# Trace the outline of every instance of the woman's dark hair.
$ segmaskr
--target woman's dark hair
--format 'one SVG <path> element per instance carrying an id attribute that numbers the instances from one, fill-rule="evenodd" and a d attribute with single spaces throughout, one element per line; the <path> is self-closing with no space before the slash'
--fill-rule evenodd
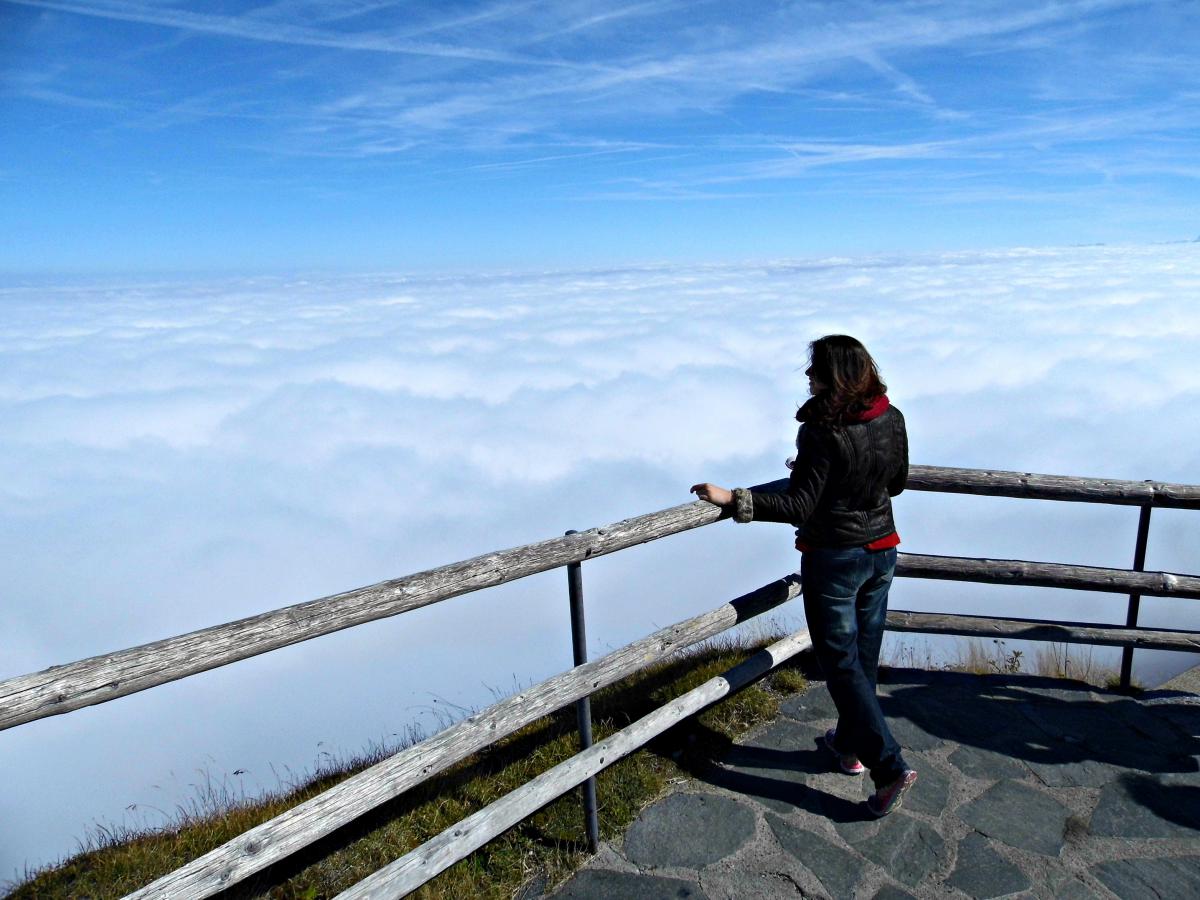
<path id="1" fill-rule="evenodd" d="M 811 342 L 809 349 L 811 375 L 827 387 L 806 403 L 797 413 L 797 420 L 834 425 L 842 425 L 867 411 L 888 389 L 881 379 L 875 362 L 862 343 L 847 335 L 827 335 Z"/>

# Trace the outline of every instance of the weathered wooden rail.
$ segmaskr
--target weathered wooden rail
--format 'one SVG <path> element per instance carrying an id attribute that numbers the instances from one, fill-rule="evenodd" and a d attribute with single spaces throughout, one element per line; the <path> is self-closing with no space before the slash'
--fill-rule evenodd
<path id="1" fill-rule="evenodd" d="M 342 893 L 336 900 L 363 900 L 367 898 L 402 897 L 531 814 L 679 722 L 745 686 L 812 645 L 806 628 L 774 643 L 738 665 L 659 708 L 624 729 L 531 780 L 527 784 L 473 814 Z"/>
<path id="2" fill-rule="evenodd" d="M 446 599 L 610 553 L 716 521 L 721 512 L 709 504 L 697 501 L 599 528 L 484 555 L 472 559 L 112 653 L 101 655 L 0 682 L 0 730 L 48 716 L 108 701 L 227 664 L 364 623 L 414 610 Z"/>
<path id="3" fill-rule="evenodd" d="M 671 625 L 603 657 L 549 678 L 453 725 L 425 741 L 401 751 L 302 804 L 250 830 L 130 896 L 184 898 L 207 897 L 288 856 L 489 745 L 527 725 L 684 648 L 714 636 L 800 595 L 797 579 L 782 579 L 693 618 Z"/>
<path id="4" fill-rule="evenodd" d="M 1019 619 L 892 610 L 888 612 L 886 626 L 888 630 L 900 632 L 941 633 L 953 635 L 1026 640 L 1060 643 L 1081 643 L 1099 645 L 1200 652 L 1200 633 L 1181 630 L 1131 628 L 1052 620 Z"/>
<path id="5" fill-rule="evenodd" d="M 1195 649 L 1194 635 L 1185 631 L 1148 631 L 1137 628 L 1142 595 L 1196 599 L 1200 579 L 1194 576 L 1144 572 L 1151 516 L 1153 508 L 1200 509 L 1200 485 L 1120 480 L 998 471 L 914 466 L 908 484 L 911 489 L 1011 497 L 1138 506 L 1140 510 L 1132 571 L 1009 560 L 961 559 L 904 554 L 897 567 L 898 575 L 1003 584 L 1017 584 L 1087 590 L 1129 592 L 1125 629 L 1101 628 L 1098 632 L 1085 624 L 1058 623 L 1053 629 L 1038 620 L 1000 619 L 977 620 L 972 624 L 948 615 L 940 621 L 926 614 L 904 613 L 889 614 L 889 629 L 983 636 L 999 634 L 1059 642 L 1118 645 L 1123 647 L 1120 683 L 1125 690 L 1131 685 L 1134 648 L 1182 650 Z"/>
<path id="6" fill-rule="evenodd" d="M 0 682 L 0 730 L 106 701 L 319 636 L 712 523 L 723 517 L 716 507 L 697 501 L 602 527 L 499 552 L 117 652 L 105 654 Z M 639 670 L 798 596 L 798 579 L 789 577 L 650 635 L 594 661 L 584 663 L 502 701 L 385 760 L 136 891 L 130 898 L 209 898 L 285 858 L 513 732 Z M 1136 628 L 1137 604 L 1142 595 L 1200 600 L 1200 576 L 1142 571 L 1151 508 L 1200 509 L 1200 486 L 924 466 L 911 467 L 908 488 L 917 490 L 1139 506 L 1141 511 L 1134 568 L 1127 570 L 1024 561 L 900 554 L 897 575 L 984 583 L 1032 585 L 1131 594 L 1126 626 L 896 611 L 888 612 L 888 629 L 1123 646 L 1126 685 L 1133 647 L 1200 650 L 1200 632 Z M 401 897 L 551 800 L 568 791 L 678 721 L 759 677 L 810 644 L 802 630 L 547 772 L 376 873 L 342 895 L 346 898 Z M 785 480 L 761 486 L 764 490 L 783 490 Z"/>

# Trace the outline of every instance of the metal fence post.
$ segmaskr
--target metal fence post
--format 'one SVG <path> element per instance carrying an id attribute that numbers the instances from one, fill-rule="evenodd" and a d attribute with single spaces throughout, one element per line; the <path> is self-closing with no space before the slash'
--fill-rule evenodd
<path id="1" fill-rule="evenodd" d="M 579 666 L 587 661 L 585 618 L 582 594 L 582 578 L 581 563 L 575 562 L 567 565 L 574 666 Z M 587 842 L 590 853 L 598 852 L 599 832 L 595 776 L 581 784 Z M 592 746 L 592 722 L 589 695 L 575 701 L 581 750 L 586 750 Z M 578 533 L 574 530 L 568 530 L 567 535 Z"/>
<path id="2" fill-rule="evenodd" d="M 1141 505 L 1133 569 L 1139 572 L 1144 570 L 1152 505 Z M 1121 690 L 1130 690 L 1134 647 L 1127 646 L 1123 648 L 1120 679 Z M 1140 607 L 1141 593 L 1130 593 L 1126 621 L 1126 628 L 1133 628 L 1137 626 Z"/>

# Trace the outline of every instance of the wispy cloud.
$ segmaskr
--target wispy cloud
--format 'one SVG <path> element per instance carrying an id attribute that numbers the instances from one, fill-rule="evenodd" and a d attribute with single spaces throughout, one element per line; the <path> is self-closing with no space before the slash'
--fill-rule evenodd
<path id="1" fill-rule="evenodd" d="M 187 10 L 118 3 L 92 4 L 61 2 L 54 0 L 4 0 L 9 3 L 104 19 L 160 26 L 203 34 L 262 42 L 337 49 L 532 66 L 573 67 L 577 64 L 555 59 L 532 57 L 473 46 L 412 41 L 402 34 L 398 36 L 376 32 L 334 32 L 249 16 L 237 17 L 195 12 Z M 420 29 L 426 33 L 440 30 L 436 28 Z"/>
<path id="2" fill-rule="evenodd" d="M 326 204 L 341 206 L 341 222 L 397 222 L 387 207 L 403 198 L 406 216 L 453 234 L 475 220 L 534 203 L 608 222 L 653 206 L 686 218 L 685 205 L 730 211 L 712 230 L 709 248 L 734 246 L 740 237 L 720 227 L 762 215 L 760 200 L 804 203 L 837 196 L 847 247 L 897 245 L 866 213 L 873 202 L 976 209 L 997 233 L 980 244 L 1035 240 L 1051 198 L 1068 202 L 1045 233 L 1053 241 L 1156 238 L 1174 235 L 1193 200 L 1200 76 L 1190 64 L 1196 27 L 1171 4 L 1122 0 L 753 4 L 734 14 L 727 3 L 509 1 L 455 4 L 282 1 L 236 12 L 117 0 L 13 0 L 27 11 L 12 16 L 28 35 L 0 98 L 25 123 L 5 155 L 5 167 L 27 171 L 45 210 L 71 190 L 89 197 L 108 184 L 145 216 L 176 216 L 181 197 L 223 197 L 230 219 L 244 224 L 269 209 L 273 225 L 262 233 L 280 258 L 304 246 L 329 247 L 319 264 L 341 265 L 344 225 L 320 239 L 309 235 L 332 227 Z M 110 257 L 91 249 L 133 229 L 128 224 L 86 237 L 75 252 L 48 227 L 34 245 L 12 250 L 9 268 L 43 257 Z M 384 228 L 364 228 L 350 244 L 373 265 L 394 260 L 398 242 Z M 230 238 L 222 252 L 212 228 L 186 246 L 212 246 L 206 260 L 244 254 L 247 241 Z M 631 260 L 658 243 L 633 227 L 619 256 Z M 476 233 L 509 234 L 514 225 L 490 220 Z M 51 129 L 76 135 L 71 142 L 49 141 Z M 541 246 L 532 232 L 511 246 Z M 1128 193 L 1133 185 L 1144 193 L 1140 208 Z"/>
<path id="3" fill-rule="evenodd" d="M 1057 4 L 987 5 L 956 3 L 850 7 L 839 20 L 817 22 L 808 8 L 765 10 L 738 23 L 721 22 L 706 30 L 712 7 L 700 7 L 699 27 L 687 28 L 678 3 L 636 3 L 597 12 L 587 4 L 568 4 L 557 10 L 527 3 L 498 3 L 459 15 L 446 15 L 411 24 L 393 22 L 362 27 L 330 26 L 377 10 L 376 4 L 337 6 L 319 15 L 313 4 L 275 4 L 238 17 L 127 3 L 76 3 L 57 0 L 8 0 L 77 15 L 156 25 L 190 33 L 246 40 L 457 61 L 472 67 L 430 78 L 418 71 L 416 79 L 392 68 L 360 79 L 349 91 L 339 90 L 345 78 L 334 78 L 333 93 L 308 107 L 313 123 L 299 142 L 323 153 L 339 146 L 350 153 L 355 139 L 368 148 L 381 142 L 403 146 L 432 140 L 480 145 L 481 135 L 493 136 L 485 145 L 503 145 L 505 134 L 532 140 L 556 134 L 607 130 L 634 116 L 722 112 L 748 94 L 801 92 L 833 76 L 863 68 L 882 76 L 890 87 L 872 92 L 870 102 L 914 107 L 935 121 L 962 117 L 953 102 L 939 100 L 893 57 L 913 58 L 935 47 L 968 52 L 976 42 L 1016 39 L 1032 30 L 1140 5 L 1126 0 L 1086 0 Z M 308 138 L 337 131 L 344 125 L 354 137 L 321 147 Z M 824 91 L 826 102 L 846 101 L 857 92 Z M 644 20 L 648 26 L 631 33 L 623 30 L 630 20 Z M 597 32 L 597 41 L 576 42 L 575 34 Z M 431 33 L 448 36 L 437 43 L 416 40 Z M 296 24 L 295 19 L 319 21 L 319 25 Z"/>
<path id="4" fill-rule="evenodd" d="M 634 143 L 627 143 L 612 145 L 602 144 L 586 150 L 588 143 L 567 145 L 581 148 L 575 152 L 561 153 L 501 162 L 477 164 L 469 168 L 479 171 L 498 170 L 507 170 L 539 166 L 544 163 L 566 160 L 577 160 L 602 156 L 637 153 L 650 149 L 661 150 L 665 147 Z"/>

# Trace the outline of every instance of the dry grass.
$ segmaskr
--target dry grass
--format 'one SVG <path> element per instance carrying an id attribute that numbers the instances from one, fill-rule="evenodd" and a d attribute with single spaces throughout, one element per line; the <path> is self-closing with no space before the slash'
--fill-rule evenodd
<path id="1" fill-rule="evenodd" d="M 574 709 L 570 708 L 525 728 L 233 890 L 221 896 L 312 900 L 333 896 L 467 816 L 577 752 Z M 144 832 L 101 828 L 89 836 L 83 851 L 60 865 L 36 872 L 11 890 L 13 899 L 120 897 L 317 794 L 400 748 L 375 746 L 354 760 L 333 761 L 300 784 L 284 784 L 271 796 L 248 802 L 226 783 L 207 782 L 169 828 Z M 776 716 L 780 696 L 805 689 L 806 681 L 797 669 L 788 666 L 667 732 L 647 747 L 606 769 L 598 778 L 601 836 L 616 836 L 677 777 L 706 764 L 749 728 Z M 574 790 L 437 877 L 412 895 L 421 898 L 510 898 L 527 884 L 557 882 L 576 869 L 583 858 L 581 802 Z M 727 640 L 707 645 L 655 666 L 593 696 L 594 735 L 597 741 L 743 660 L 768 641 L 745 645 Z"/>
<path id="2" fill-rule="evenodd" d="M 1120 685 L 1120 670 L 1094 661 L 1093 647 L 1086 645 L 1056 644 L 1040 644 L 1035 648 L 1034 669 L 1037 674 L 1042 675 L 1076 680 L 1099 686 L 1114 688 Z M 1134 678 L 1132 686 L 1136 689 L 1141 687 Z"/>
<path id="3" fill-rule="evenodd" d="M 1003 639 L 960 638 L 951 657 L 937 656 L 926 641 L 920 646 L 906 641 L 890 647 L 883 663 L 890 666 L 966 672 L 978 674 L 1028 674 L 1079 681 L 1096 686 L 1110 688 L 1119 685 L 1119 670 L 1096 661 L 1092 646 L 1052 643 L 1039 643 L 1035 646 L 1032 661 L 1023 650 L 1009 648 Z"/>

